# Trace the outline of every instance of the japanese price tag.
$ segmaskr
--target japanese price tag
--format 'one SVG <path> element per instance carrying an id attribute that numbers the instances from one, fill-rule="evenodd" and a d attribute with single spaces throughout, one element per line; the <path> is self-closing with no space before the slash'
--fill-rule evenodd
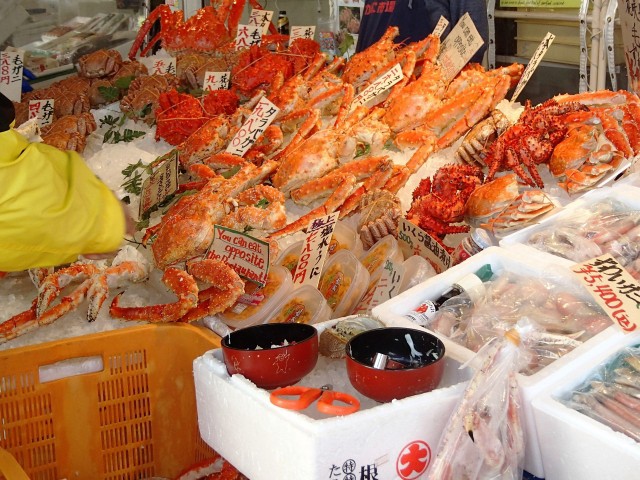
<path id="1" fill-rule="evenodd" d="M 628 86 L 628 90 L 634 92 L 640 92 L 640 86 L 640 9 L 637 1 L 631 1 L 627 0 L 619 7 L 619 12 L 624 50 L 624 55 L 627 68 Z"/>
<path id="2" fill-rule="evenodd" d="M 149 75 L 158 74 L 164 75 L 165 74 L 176 74 L 176 58 L 171 56 L 159 56 L 154 55 L 147 57 L 140 57 L 138 60 L 147 68 Z"/>
<path id="3" fill-rule="evenodd" d="M 513 95 L 510 102 L 515 102 L 517 98 L 531 77 L 552 43 L 556 36 L 549 32 L 548 32 L 532 56 L 519 81 L 516 87 Z"/>
<path id="4" fill-rule="evenodd" d="M 249 25 L 239 24 L 235 41 L 235 46 L 236 50 L 247 48 L 253 45 L 258 45 L 261 43 L 262 31 L 262 27 L 258 26 L 253 26 Z"/>
<path id="5" fill-rule="evenodd" d="M 328 255 L 328 251 L 335 226 L 339 216 L 339 211 L 312 221 L 307 228 L 307 234 L 301 250 L 297 267 L 296 267 L 293 280 L 294 284 L 301 285 L 308 284 L 317 287 L 319 282 L 321 272 L 325 261 Z"/>
<path id="6" fill-rule="evenodd" d="M 352 103 L 352 108 L 366 104 L 368 101 L 373 99 L 400 81 L 403 77 L 402 69 L 401 69 L 400 64 L 397 64 L 377 79 L 370 85 L 363 90 L 357 95 L 355 97 Z"/>
<path id="7" fill-rule="evenodd" d="M 206 71 L 204 78 L 204 84 L 203 89 L 206 91 L 228 89 L 230 81 L 230 71 L 218 72 Z"/>
<path id="8" fill-rule="evenodd" d="M 388 258 L 385 262 L 383 271 L 381 276 L 377 283 L 373 287 L 369 289 L 356 308 L 353 314 L 359 314 L 368 312 L 380 304 L 398 294 L 405 270 L 403 265 L 397 263 Z"/>
<path id="9" fill-rule="evenodd" d="M 442 34 L 450 23 L 445 17 L 441 16 L 440 16 L 439 20 L 434 29 L 432 33 L 434 36 L 441 37 Z"/>
<path id="10" fill-rule="evenodd" d="M 173 12 L 181 10 L 183 10 L 183 0 L 166 0 L 164 1 L 165 5 L 169 6 L 171 11 Z"/>
<path id="11" fill-rule="evenodd" d="M 290 46 L 294 39 L 300 38 L 313 40 L 315 35 L 315 31 L 316 27 L 312 25 L 313 26 L 291 26 L 290 31 L 290 35 L 289 42 Z"/>
<path id="12" fill-rule="evenodd" d="M 233 138 L 226 149 L 226 153 L 230 153 L 239 156 L 243 156 L 246 152 L 260 136 L 273 120 L 279 111 L 279 108 L 272 103 L 267 98 L 263 97 L 258 103 L 247 120 Z"/>
<path id="13" fill-rule="evenodd" d="M 581 282 L 587 289 L 596 301 L 613 321 L 626 333 L 637 331 L 640 324 L 638 312 L 640 308 L 640 285 L 611 254 L 606 254 L 572 266 L 572 271 L 577 274 Z"/>
<path id="14" fill-rule="evenodd" d="M 442 246 L 439 242 L 417 226 L 404 218 L 400 218 L 399 227 L 398 241 L 406 259 L 413 255 L 420 255 L 429 261 L 433 266 L 438 274 L 447 269 L 452 265 L 452 257 Z"/>
<path id="15" fill-rule="evenodd" d="M 263 287 L 266 285 L 269 267 L 269 244 L 246 234 L 218 225 L 214 225 L 214 238 L 205 257 L 224 261 L 242 277 Z"/>
<path id="16" fill-rule="evenodd" d="M 252 9 L 250 15 L 248 22 L 248 25 L 252 27 L 260 27 L 261 34 L 263 35 L 267 34 L 274 12 L 273 11 Z"/>
<path id="17" fill-rule="evenodd" d="M 3 51 L 0 56 L 0 91 L 9 99 L 16 102 L 20 102 L 21 98 L 23 74 L 23 53 L 19 51 L 10 51 L 12 52 Z"/>
<path id="18" fill-rule="evenodd" d="M 54 105 L 54 99 L 43 99 L 39 100 L 29 100 L 29 108 L 28 119 L 36 118 L 39 126 L 49 125 L 49 124 L 53 123 Z"/>
<path id="19" fill-rule="evenodd" d="M 442 43 L 438 60 L 444 70 L 446 78 L 453 79 L 483 44 L 483 41 L 468 13 L 466 12 Z"/>
<path id="20" fill-rule="evenodd" d="M 178 153 L 176 152 L 157 168 L 143 183 L 139 209 L 139 218 L 143 218 L 144 213 L 173 193 L 178 189 Z"/>

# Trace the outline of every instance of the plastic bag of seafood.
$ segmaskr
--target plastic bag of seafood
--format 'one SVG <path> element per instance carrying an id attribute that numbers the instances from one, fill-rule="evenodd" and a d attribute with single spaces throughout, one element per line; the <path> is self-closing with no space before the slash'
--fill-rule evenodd
<path id="1" fill-rule="evenodd" d="M 439 318 L 439 337 L 443 339 L 448 354 L 463 362 L 469 361 L 484 342 L 503 333 L 526 317 L 528 327 L 540 341 L 527 340 L 527 367 L 516 376 L 523 402 L 523 428 L 525 435 L 525 458 L 524 469 L 537 477 L 545 478 L 531 401 L 560 375 L 571 370 L 585 357 L 608 346 L 617 333 L 614 326 L 607 327 L 597 310 L 591 308 L 587 292 L 582 290 L 569 268 L 573 262 L 529 248 L 524 253 L 499 247 L 490 247 L 461 263 L 381 304 L 372 313 L 388 325 L 406 326 L 413 323 L 403 315 L 419 308 L 424 301 L 437 299 L 450 287 L 467 274 L 475 272 L 484 265 L 489 264 L 495 276 L 483 287 L 492 293 L 491 284 L 501 278 L 496 299 L 482 301 L 480 316 L 471 322 L 461 320 L 462 314 L 472 312 L 474 304 L 463 297 L 449 300 L 447 315 Z M 581 312 L 586 323 L 582 324 L 579 316 L 561 314 L 563 307 Z M 584 341 L 562 334 L 563 333 L 585 335 Z M 543 329 L 545 323 L 558 331 Z"/>
<path id="2" fill-rule="evenodd" d="M 194 370 L 199 428 L 203 439 L 244 474 L 253 480 L 293 479 L 322 480 L 329 478 L 376 478 L 380 479 L 417 478 L 425 472 L 432 460 L 432 453 L 439 441 L 446 423 L 472 374 L 471 368 L 463 367 L 461 362 L 445 356 L 443 377 L 436 390 L 385 403 L 379 403 L 359 393 L 350 383 L 344 359 L 320 355 L 314 369 L 296 385 L 319 387 L 329 384 L 334 391 L 349 393 L 360 400 L 360 411 L 344 416 L 329 416 L 320 412 L 314 403 L 300 411 L 283 409 L 270 402 L 269 391 L 259 388 L 240 374 L 229 376 L 219 349 L 207 353 L 194 361 Z M 314 325 L 321 336 L 339 322 L 358 321 L 363 317 L 346 317 Z"/>
<path id="3" fill-rule="evenodd" d="M 474 361 L 479 365 L 449 421 L 439 445 L 435 458 L 427 473 L 427 480 L 452 480 L 456 479 L 477 480 L 487 480 L 497 478 L 505 480 L 520 480 L 522 476 L 522 469 L 524 454 L 524 443 L 520 415 L 521 404 L 516 377 L 519 366 L 520 352 L 520 332 L 516 329 L 511 329 L 502 337 L 495 337 L 481 349 Z"/>
<path id="4" fill-rule="evenodd" d="M 542 454 L 545 474 L 547 479 L 579 478 L 585 480 L 611 478 L 632 480 L 638 477 L 637 469 L 640 464 L 640 438 L 632 439 L 640 430 L 640 411 L 637 406 L 640 402 L 640 374 L 638 362 L 640 358 L 640 334 L 625 335 L 618 331 L 614 344 L 577 364 L 571 372 L 558 379 L 532 402 Z"/>

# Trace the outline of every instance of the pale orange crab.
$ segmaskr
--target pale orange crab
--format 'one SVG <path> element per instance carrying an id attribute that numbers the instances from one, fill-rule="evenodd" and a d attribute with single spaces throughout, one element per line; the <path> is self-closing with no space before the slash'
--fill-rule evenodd
<path id="1" fill-rule="evenodd" d="M 123 63 L 122 58 L 119 52 L 115 50 L 107 50 L 101 49 L 94 52 L 81 56 L 78 62 L 78 71 L 79 75 L 88 78 L 96 78 L 109 76 L 114 74 L 119 70 Z"/>

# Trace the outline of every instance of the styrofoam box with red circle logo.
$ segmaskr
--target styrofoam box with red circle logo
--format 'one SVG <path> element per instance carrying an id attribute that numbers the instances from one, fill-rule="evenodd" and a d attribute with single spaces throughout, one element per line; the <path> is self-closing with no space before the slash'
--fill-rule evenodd
<path id="1" fill-rule="evenodd" d="M 554 274 L 559 275 L 567 281 L 572 281 L 572 275 L 568 268 L 573 262 L 529 248 L 520 250 L 510 250 L 499 247 L 490 247 L 436 276 L 375 307 L 372 314 L 390 326 L 402 326 L 415 325 L 403 315 L 418 307 L 423 301 L 436 299 L 454 283 L 466 274 L 475 272 L 485 264 L 491 264 L 494 274 L 506 271 L 539 278 Z M 551 382 L 560 375 L 572 370 L 575 364 L 605 348 L 614 341 L 618 333 L 618 327 L 612 325 L 562 357 L 532 375 L 517 374 L 523 406 L 523 426 L 525 437 L 525 457 L 524 470 L 540 478 L 545 478 L 541 452 L 538 443 L 535 421 L 530 402 Z M 443 335 L 438 334 L 445 344 L 448 355 L 464 364 L 474 357 L 475 352 L 452 341 Z"/>
<path id="2" fill-rule="evenodd" d="M 532 404 L 541 448 L 546 480 L 562 480 L 569 479 L 592 480 L 612 479 L 621 480 L 635 480 L 640 478 L 640 443 L 569 407 L 557 399 L 569 398 L 573 390 L 584 382 L 602 364 L 606 364 L 612 359 L 626 346 L 634 346 L 640 344 L 640 332 L 628 335 L 618 332 L 616 342 L 611 348 L 601 351 L 589 359 L 576 364 L 572 370 L 558 379 L 542 394 L 535 399 Z"/>
<path id="3" fill-rule="evenodd" d="M 320 356 L 315 370 L 297 384 L 316 388 L 330 383 L 335 390 L 355 395 L 361 402 L 360 410 L 347 416 L 331 417 L 316 411 L 316 401 L 301 412 L 281 408 L 271 404 L 268 391 L 257 387 L 241 375 L 228 376 L 220 348 L 205 354 L 194 361 L 194 369 L 199 428 L 203 440 L 251 480 L 307 480 L 356 479 L 415 480 L 425 472 L 435 452 L 443 430 L 472 373 L 468 368 L 460 369 L 460 362 L 446 356 L 444 378 L 436 390 L 383 404 L 364 397 L 353 388 L 347 378 L 345 359 L 330 359 Z M 320 331 L 338 321 L 332 320 L 314 326 Z"/>

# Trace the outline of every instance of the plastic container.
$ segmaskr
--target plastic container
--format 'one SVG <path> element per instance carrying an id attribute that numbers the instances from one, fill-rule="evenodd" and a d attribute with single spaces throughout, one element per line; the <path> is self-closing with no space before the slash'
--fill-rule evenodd
<path id="1" fill-rule="evenodd" d="M 357 257 L 361 254 L 363 249 L 361 240 L 355 230 L 343 222 L 338 221 L 335 226 L 335 227 L 328 251 L 329 255 L 332 255 L 343 249 L 351 250 Z"/>
<path id="2" fill-rule="evenodd" d="M 400 293 L 436 275 L 437 273 L 430 262 L 425 259 L 425 258 L 418 255 L 413 255 L 405 260 L 403 263 L 404 270 L 404 274 L 399 291 Z"/>
<path id="3" fill-rule="evenodd" d="M 320 279 L 318 288 L 328 303 L 333 312 L 331 318 L 338 318 L 349 314 L 358 303 L 366 291 L 369 284 L 369 273 L 350 250 L 342 250 L 330 257 L 326 263 Z"/>
<path id="4" fill-rule="evenodd" d="M 298 288 L 287 295 L 269 316 L 268 323 L 302 323 L 313 324 L 323 322 L 330 319 L 332 311 L 325 299 L 318 289 L 310 285 L 303 285 Z"/>
<path id="5" fill-rule="evenodd" d="M 484 249 L 496 244 L 487 230 L 480 228 L 474 228 L 470 235 L 466 236 L 455 249 L 452 255 L 452 264 L 455 265 L 478 253 Z"/>
<path id="6" fill-rule="evenodd" d="M 264 288 L 259 288 L 256 284 L 247 283 L 245 289 L 245 293 L 236 304 L 218 316 L 224 323 L 233 328 L 242 328 L 266 322 L 269 315 L 281 302 L 287 293 L 293 290 L 293 282 L 290 272 L 285 268 L 277 265 L 271 267 L 268 274 L 267 283 Z"/>
<path id="7" fill-rule="evenodd" d="M 302 240 L 292 244 L 284 250 L 278 258 L 275 264 L 286 268 L 291 273 L 292 278 L 298 263 L 301 251 L 303 244 Z"/>
<path id="8" fill-rule="evenodd" d="M 366 268 L 370 275 L 369 288 L 373 287 L 380 278 L 382 274 L 386 260 L 389 259 L 397 263 L 403 263 L 404 257 L 396 239 L 392 235 L 387 235 L 374 244 L 371 248 L 363 253 L 360 258 L 361 264 Z"/>
<path id="9" fill-rule="evenodd" d="M 127 479 L 161 477 L 175 478 L 185 468 L 214 456 L 214 451 L 203 442 L 198 430 L 193 372 L 193 360 L 208 351 L 220 347 L 220 338 L 210 331 L 186 324 L 137 326 L 4 351 L 0 358 L 0 446 L 13 455 L 28 477 L 18 475 L 7 466 L 7 460 L 0 449 L 0 471 L 9 479 L 27 478 L 40 479 L 82 478 L 123 480 Z M 77 374 L 47 382 L 41 381 L 44 366 L 87 357 L 101 365 L 102 369 L 89 373 Z"/>

